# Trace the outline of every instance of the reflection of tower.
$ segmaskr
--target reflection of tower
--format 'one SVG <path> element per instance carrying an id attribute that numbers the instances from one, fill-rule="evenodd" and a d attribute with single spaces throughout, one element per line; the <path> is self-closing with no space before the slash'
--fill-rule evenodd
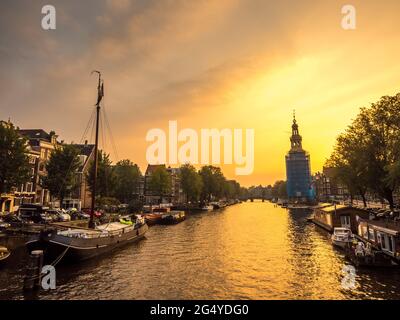
<path id="1" fill-rule="evenodd" d="M 293 116 L 292 135 L 290 139 L 291 143 L 291 148 L 286 157 L 287 192 L 290 200 L 309 201 L 313 199 L 313 191 L 311 181 L 310 156 L 302 147 L 302 138 L 300 134 L 297 122 L 294 114 Z"/>

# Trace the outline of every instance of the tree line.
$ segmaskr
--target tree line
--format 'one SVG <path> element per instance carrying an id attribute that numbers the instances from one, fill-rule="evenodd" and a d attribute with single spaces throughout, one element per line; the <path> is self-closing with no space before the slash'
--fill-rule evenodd
<path id="1" fill-rule="evenodd" d="M 399 190 L 400 182 L 400 93 L 393 96 L 385 96 L 370 106 L 361 108 L 359 113 L 348 128 L 343 133 L 338 136 L 333 152 L 327 160 L 325 166 L 335 168 L 335 175 L 347 188 L 352 198 L 358 194 L 362 199 L 366 207 L 366 194 L 370 193 L 388 201 L 392 211 L 394 207 L 394 200 L 393 193 Z"/>
<path id="2" fill-rule="evenodd" d="M 128 204 L 137 203 L 142 179 L 142 174 L 138 165 L 127 159 L 119 161 L 113 165 L 108 154 L 99 150 L 96 190 L 97 197 L 96 201 L 102 204 L 110 204 L 123 203 Z M 206 202 L 220 198 L 234 199 L 239 198 L 243 191 L 239 183 L 233 180 L 226 180 L 220 168 L 212 166 L 204 166 L 198 171 L 191 164 L 184 164 L 179 169 L 179 185 L 185 196 L 185 203 Z M 47 188 L 62 201 L 65 195 L 75 187 L 77 177 L 74 173 L 80 165 L 76 151 L 72 145 L 67 145 L 57 149 L 51 154 L 47 168 L 47 176 L 44 182 Z M 172 176 L 165 166 L 158 166 L 151 175 L 148 184 L 143 187 L 159 197 L 160 204 L 164 198 L 171 194 L 173 181 Z M 94 189 L 94 163 L 92 162 L 86 176 L 90 192 Z M 60 181 L 64 183 L 60 189 Z"/>
<path id="3" fill-rule="evenodd" d="M 286 199 L 287 197 L 287 185 L 286 181 L 281 180 L 277 180 L 273 185 L 261 186 L 253 186 L 247 189 L 247 198 L 256 198 L 271 199 L 275 198 Z"/>
<path id="4" fill-rule="evenodd" d="M 113 166 L 110 156 L 103 151 L 99 150 L 96 190 L 97 195 L 96 204 L 112 204 L 125 203 L 130 204 L 138 201 L 138 196 L 140 192 L 140 186 L 143 176 L 138 165 L 127 159 L 119 161 Z M 89 190 L 93 191 L 94 177 L 94 166 L 92 161 L 85 177 L 76 173 L 81 172 L 82 163 L 79 158 L 79 150 L 75 145 L 63 144 L 56 147 L 52 152 L 45 166 L 47 172 L 40 182 L 43 187 L 49 190 L 53 198 L 57 198 L 62 205 L 64 199 L 78 190 L 81 186 L 82 179 L 86 179 Z M 204 166 L 198 170 L 190 164 L 180 166 L 179 175 L 180 185 L 185 197 L 185 202 L 208 202 L 215 199 L 217 200 L 222 198 L 231 199 L 242 198 L 246 193 L 246 188 L 241 187 L 237 181 L 226 179 L 220 168 L 212 166 Z M 14 127 L 11 123 L 1 122 L 0 129 L 0 192 L 5 193 L 10 192 L 14 188 L 32 179 L 32 168 L 29 162 L 28 151 L 28 142 L 26 138 L 19 135 L 18 128 Z M 171 175 L 165 166 L 159 166 L 152 174 L 146 187 L 159 196 L 161 200 L 172 191 L 172 182 Z"/>

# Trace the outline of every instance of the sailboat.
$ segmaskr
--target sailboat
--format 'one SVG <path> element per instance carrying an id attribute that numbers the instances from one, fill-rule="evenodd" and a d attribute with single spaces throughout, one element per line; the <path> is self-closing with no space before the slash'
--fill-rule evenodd
<path id="1" fill-rule="evenodd" d="M 45 260 L 54 259 L 65 262 L 70 261 L 74 262 L 89 259 L 111 251 L 117 248 L 136 241 L 143 238 L 148 228 L 144 218 L 141 216 L 137 216 L 136 220 L 128 224 L 122 221 L 96 225 L 94 219 L 98 161 L 98 147 L 99 125 L 100 103 L 104 95 L 104 84 L 99 71 L 94 71 L 98 76 L 98 96 L 96 105 L 96 128 L 94 158 L 94 166 L 95 170 L 92 197 L 90 219 L 87 227 L 76 227 L 72 226 L 61 229 L 58 228 L 45 230 L 26 243 L 29 252 L 36 250 L 44 250 Z"/>

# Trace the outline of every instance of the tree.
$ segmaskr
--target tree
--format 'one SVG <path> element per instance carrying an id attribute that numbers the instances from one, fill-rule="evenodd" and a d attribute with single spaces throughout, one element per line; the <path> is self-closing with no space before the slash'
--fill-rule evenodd
<path id="1" fill-rule="evenodd" d="M 74 190 L 79 184 L 76 173 L 79 168 L 80 164 L 78 156 L 78 150 L 72 145 L 64 145 L 56 148 L 52 153 L 46 165 L 47 175 L 43 179 L 43 184 L 50 192 L 52 196 L 56 196 L 60 201 L 60 206 L 62 206 L 64 198 Z"/>
<path id="2" fill-rule="evenodd" d="M 326 162 L 326 166 L 334 169 L 334 177 L 346 186 L 350 194 L 351 203 L 355 194 L 360 195 L 366 208 L 367 204 L 366 199 L 366 194 L 368 187 L 368 169 L 366 165 L 367 160 L 365 150 L 365 136 L 360 132 L 361 128 L 358 126 L 350 126 L 346 132 L 338 137 L 335 148 L 329 159 Z"/>
<path id="3" fill-rule="evenodd" d="M 373 104 L 368 108 L 361 108 L 360 113 L 343 135 L 338 138 L 336 148 L 330 160 L 331 163 L 340 169 L 343 181 L 347 183 L 350 190 L 355 189 L 364 194 L 367 188 L 374 192 L 388 201 L 392 210 L 394 206 L 393 193 L 400 185 L 400 175 L 398 171 L 400 158 L 400 94 L 393 96 L 384 96 L 378 102 Z"/>
<path id="4" fill-rule="evenodd" d="M 239 198 L 241 199 L 245 199 L 249 198 L 249 189 L 244 187 L 241 187 L 240 190 Z"/>
<path id="5" fill-rule="evenodd" d="M 220 168 L 212 166 L 205 166 L 201 168 L 199 173 L 201 177 L 203 182 L 203 186 L 202 193 L 201 197 L 203 201 L 210 201 L 213 197 L 217 198 L 223 195 L 225 178 L 222 173 Z"/>
<path id="6" fill-rule="evenodd" d="M 287 198 L 287 185 L 286 181 L 276 181 L 272 187 L 271 193 L 274 198 Z"/>
<path id="7" fill-rule="evenodd" d="M 394 206 L 393 192 L 398 188 L 400 182 L 397 178 L 396 170 L 397 164 L 400 160 L 400 94 L 393 96 L 384 96 L 376 103 L 372 104 L 369 109 L 363 108 L 357 120 L 365 128 L 364 133 L 368 138 L 365 147 L 365 153 L 367 157 L 366 167 L 368 168 L 368 187 L 380 196 L 388 201 L 391 209 L 393 210 Z"/>
<path id="8" fill-rule="evenodd" d="M 203 183 L 201 177 L 194 167 L 189 164 L 185 164 L 180 167 L 180 176 L 181 186 L 184 193 L 186 197 L 186 202 L 198 202 L 203 187 Z"/>
<path id="9" fill-rule="evenodd" d="M 96 193 L 96 197 L 110 197 L 113 193 L 115 185 L 116 179 L 115 181 L 115 176 L 113 170 L 111 166 L 112 164 L 111 160 L 109 159 L 109 155 L 99 149 L 98 154 L 98 167 L 97 174 Z M 88 172 L 86 176 L 89 188 L 89 189 L 93 194 L 94 177 L 95 169 L 94 165 L 94 161 L 92 161 L 89 168 Z"/>
<path id="10" fill-rule="evenodd" d="M 114 168 L 115 183 L 114 190 L 114 196 L 118 199 L 123 203 L 128 204 L 134 199 L 134 195 L 138 194 L 139 190 L 140 182 L 142 175 L 138 166 L 134 164 L 129 160 L 120 160 Z"/>
<path id="11" fill-rule="evenodd" d="M 27 155 L 26 140 L 19 135 L 17 129 L 9 122 L 0 122 L 0 193 L 6 193 L 10 192 L 12 188 L 20 185 L 23 183 L 28 181 L 30 176 L 30 171 L 29 160 Z"/>
<path id="12" fill-rule="evenodd" d="M 225 180 L 224 183 L 224 196 L 228 199 L 237 199 L 240 195 L 240 185 L 237 181 L 233 180 Z"/>
<path id="13" fill-rule="evenodd" d="M 166 168 L 162 166 L 158 166 L 154 171 L 151 176 L 149 181 L 149 185 L 150 189 L 154 192 L 160 197 L 159 202 L 160 203 L 162 203 L 163 197 L 171 192 L 171 183 L 172 185 L 171 177 Z"/>

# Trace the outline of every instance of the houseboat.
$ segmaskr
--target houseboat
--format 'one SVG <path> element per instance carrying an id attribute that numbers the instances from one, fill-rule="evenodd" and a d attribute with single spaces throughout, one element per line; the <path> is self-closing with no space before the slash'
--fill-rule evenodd
<path id="1" fill-rule="evenodd" d="M 400 222 L 395 222 L 392 220 L 370 220 L 360 219 L 358 224 L 358 228 L 357 232 L 359 237 L 366 242 L 371 244 L 374 248 L 380 250 L 386 255 L 400 262 Z"/>
<path id="2" fill-rule="evenodd" d="M 357 234 L 357 228 L 358 224 L 357 220 L 358 218 L 365 219 L 369 219 L 369 212 L 365 210 L 349 206 L 332 204 L 322 204 L 314 209 L 312 222 L 330 232 L 334 232 L 334 228 L 346 228 L 350 230 L 353 234 Z"/>

